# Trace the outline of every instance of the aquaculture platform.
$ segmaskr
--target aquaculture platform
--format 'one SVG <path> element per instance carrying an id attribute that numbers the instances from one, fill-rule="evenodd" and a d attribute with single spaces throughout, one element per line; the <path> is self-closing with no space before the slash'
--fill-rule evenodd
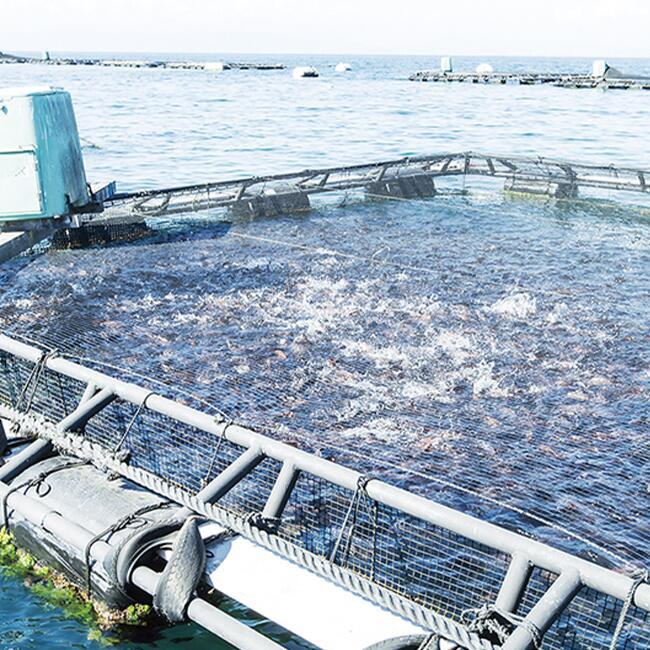
<path id="1" fill-rule="evenodd" d="M 45 57 L 41 58 L 17 56 L 0 52 L 0 64 L 38 64 L 59 66 L 63 65 L 70 66 L 89 66 L 135 68 L 150 68 L 217 71 L 224 70 L 280 70 L 285 69 L 285 65 L 277 63 L 233 62 L 178 61 L 156 60 L 112 59 L 88 58 L 53 58 Z"/>
<path id="2" fill-rule="evenodd" d="M 493 72 L 489 73 L 471 72 L 445 72 L 438 70 L 418 71 L 409 77 L 410 81 L 454 83 L 533 85 L 550 85 L 567 88 L 637 89 L 650 90 L 650 78 L 628 78 L 600 77 L 587 74 L 563 73 L 501 73 Z"/>

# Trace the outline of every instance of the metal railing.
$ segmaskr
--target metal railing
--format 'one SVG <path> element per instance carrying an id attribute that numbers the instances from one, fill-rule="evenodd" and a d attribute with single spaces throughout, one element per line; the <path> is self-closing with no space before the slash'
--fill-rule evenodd
<path id="1" fill-rule="evenodd" d="M 103 204 L 109 214 L 118 215 L 123 214 L 140 216 L 171 214 L 217 208 L 232 208 L 259 197 L 271 197 L 286 194 L 307 196 L 325 193 L 364 190 L 370 193 L 382 193 L 376 188 L 383 182 L 397 179 L 425 177 L 433 179 L 458 176 L 478 176 L 532 183 L 559 184 L 576 189 L 580 187 L 648 193 L 650 185 L 650 171 L 609 165 L 591 165 L 544 158 L 520 157 L 509 157 L 471 152 L 462 152 L 427 156 L 419 156 L 360 165 L 338 167 L 175 187 L 163 189 L 117 194 Z"/>

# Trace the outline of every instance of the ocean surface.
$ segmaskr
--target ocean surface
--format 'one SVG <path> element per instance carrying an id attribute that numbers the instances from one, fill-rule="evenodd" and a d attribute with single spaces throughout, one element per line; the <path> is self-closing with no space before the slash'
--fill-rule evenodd
<path id="1" fill-rule="evenodd" d="M 0 270 L 0 326 L 91 358 L 169 381 L 201 395 L 239 421 L 421 493 L 610 566 L 650 567 L 648 496 L 649 489 L 650 347 L 650 212 L 612 194 L 602 201 L 559 202 L 515 199 L 482 187 L 466 196 L 441 196 L 430 200 L 357 202 L 353 198 L 305 215 L 223 223 L 219 215 L 158 221 L 154 238 L 132 245 L 76 251 L 46 250 L 15 261 Z M 223 72 L 0 64 L 0 87 L 47 84 L 64 87 L 73 94 L 89 180 L 117 180 L 120 190 L 135 190 L 432 153 L 472 150 L 507 155 L 531 155 L 650 168 L 647 132 L 650 92 L 557 89 L 552 87 L 416 83 L 407 81 L 408 74 L 438 65 L 439 57 L 381 57 L 241 55 L 152 55 L 146 58 L 281 62 L 287 70 Z M 10 648 L 92 648 L 104 646 L 84 624 L 38 598 L 11 576 L 0 574 L 0 646 Z M 212 637 L 190 625 L 120 640 L 118 648 L 222 648 Z M 456 59 L 455 70 L 470 69 L 487 60 L 498 70 L 590 72 L 591 59 Z M 609 63 L 631 74 L 650 74 L 650 60 L 622 60 Z M 313 65 L 322 73 L 319 79 L 291 79 L 294 65 Z M 338 61 L 350 61 L 354 70 L 341 75 L 333 70 Z"/>

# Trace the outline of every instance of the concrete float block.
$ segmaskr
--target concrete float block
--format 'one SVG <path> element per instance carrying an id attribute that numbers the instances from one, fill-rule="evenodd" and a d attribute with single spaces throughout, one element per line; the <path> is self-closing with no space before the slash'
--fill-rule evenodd
<path id="1" fill-rule="evenodd" d="M 509 193 L 538 196 L 544 196 L 552 198 L 565 199 L 576 198 L 578 195 L 578 187 L 574 183 L 549 181 L 550 182 L 512 178 L 505 180 L 504 191 Z"/>
<path id="2" fill-rule="evenodd" d="M 410 174 L 412 175 L 397 176 L 383 179 L 379 181 L 369 184 L 366 188 L 367 193 L 371 195 L 380 196 L 402 198 L 412 198 L 431 197 L 436 195 L 437 191 L 432 177 L 426 174 Z"/>
<path id="3" fill-rule="evenodd" d="M 245 196 L 240 200 L 232 204 L 229 208 L 231 214 L 240 217 L 255 217 L 253 218 L 276 216 L 284 213 L 299 212 L 304 212 L 310 210 L 311 206 L 309 196 L 304 192 L 298 191 L 276 192 L 271 190 L 252 196 Z"/>

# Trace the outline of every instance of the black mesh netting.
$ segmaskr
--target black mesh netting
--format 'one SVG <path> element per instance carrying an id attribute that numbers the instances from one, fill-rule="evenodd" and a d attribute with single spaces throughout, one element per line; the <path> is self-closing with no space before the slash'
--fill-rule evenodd
<path id="1" fill-rule="evenodd" d="M 187 389 L 241 423 L 420 494 L 610 566 L 648 567 L 648 421 L 649 404 L 647 280 L 650 259 L 646 222 L 620 209 L 515 203 L 485 198 L 365 205 L 310 216 L 217 226 L 189 236 L 166 225 L 153 240 L 135 245 L 70 252 L 50 252 L 20 261 L 5 271 L 0 323 L 10 332 L 75 355 L 100 370 L 145 384 L 134 372 Z M 323 556 L 336 551 L 335 561 L 457 619 L 463 611 L 494 600 L 508 559 L 448 532 L 359 500 L 353 536 L 340 532 L 353 495 L 305 475 L 298 482 L 278 533 Z M 117 401 L 88 425 L 86 434 L 112 450 L 117 445 L 130 449 L 132 462 L 194 492 L 242 451 L 145 410 L 131 423 L 136 408 Z M 622 603 L 584 589 L 549 633 L 544 648 L 607 648 Z M 279 471 L 277 464 L 267 460 L 223 501 L 223 506 L 239 512 L 259 512 Z M 83 385 L 63 387 L 45 372 L 32 408 L 60 419 L 82 393 Z M 619 647 L 646 648 L 650 638 L 645 613 L 631 611 Z M 11 401 L 30 372 L 5 359 L 3 398 Z M 554 577 L 540 574 L 532 580 L 526 602 L 532 603 Z"/>

